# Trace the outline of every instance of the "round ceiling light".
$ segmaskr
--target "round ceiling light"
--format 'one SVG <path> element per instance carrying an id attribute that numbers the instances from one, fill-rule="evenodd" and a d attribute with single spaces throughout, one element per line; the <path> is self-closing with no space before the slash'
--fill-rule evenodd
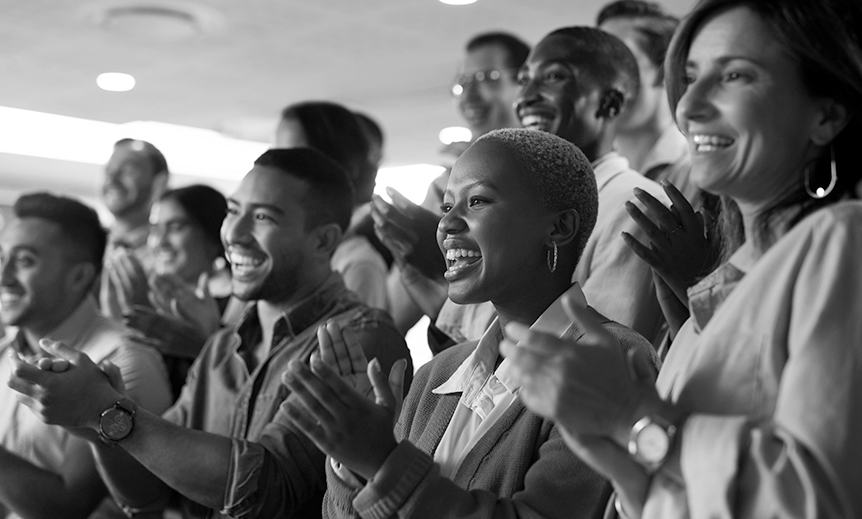
<path id="1" fill-rule="evenodd" d="M 190 40 L 205 34 L 220 32 L 226 26 L 226 20 L 222 13 L 211 7 L 192 0 L 93 0 L 83 5 L 80 11 L 90 22 L 115 35 L 136 40 L 157 43 L 170 43 Z"/>
<path id="2" fill-rule="evenodd" d="M 97 85 L 102 89 L 108 91 L 121 92 L 130 91 L 135 87 L 136 81 L 132 75 L 124 73 L 113 72 L 99 74 L 96 80 Z"/>

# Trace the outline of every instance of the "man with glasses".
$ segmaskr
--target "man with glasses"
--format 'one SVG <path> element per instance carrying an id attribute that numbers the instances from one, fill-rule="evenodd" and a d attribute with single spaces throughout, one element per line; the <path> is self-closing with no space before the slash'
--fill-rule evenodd
<path id="1" fill-rule="evenodd" d="M 381 240 L 393 253 L 398 268 L 392 269 L 389 280 L 389 293 L 392 315 L 399 330 L 406 333 L 425 312 L 433 318 L 446 298 L 445 283 L 439 284 L 446 265 L 436 243 L 436 228 L 440 213 L 440 206 L 449 176 L 448 170 L 430 185 L 424 202 L 418 206 L 397 195 L 393 197 L 393 204 L 388 204 L 376 196 L 372 208 L 376 231 Z M 500 32 L 478 34 L 468 42 L 463 64 L 451 87 L 451 92 L 456 101 L 458 110 L 475 139 L 492 130 L 520 126 L 513 108 L 519 89 L 516 79 L 518 70 L 529 54 L 529 46 L 514 35 Z M 469 146 L 470 142 L 458 142 L 447 146 L 443 152 L 456 158 Z M 406 290 L 403 282 L 418 279 L 425 289 L 413 290 L 413 297 Z M 421 294 L 421 302 L 414 299 Z"/>

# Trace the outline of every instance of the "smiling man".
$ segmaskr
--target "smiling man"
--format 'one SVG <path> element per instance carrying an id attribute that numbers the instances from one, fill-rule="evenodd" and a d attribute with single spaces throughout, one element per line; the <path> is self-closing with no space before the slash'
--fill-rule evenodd
<path id="1" fill-rule="evenodd" d="M 7 224 L 0 236 L 0 292 L 1 314 L 5 324 L 19 327 L 17 333 L 0 346 L 0 380 L 6 382 L 18 363 L 47 361 L 39 345 L 41 339 L 64 341 L 71 348 L 89 355 L 95 363 L 108 359 L 116 365 L 127 382 L 127 395 L 138 404 L 155 412 L 163 412 L 172 401 L 166 372 L 160 355 L 153 349 L 135 342 L 125 327 L 100 315 L 90 289 L 100 272 L 106 235 L 94 210 L 77 201 L 44 193 L 23 195 L 14 205 L 15 218 Z M 44 424 L 17 398 L 17 394 L 4 383 L 0 385 L 0 517 L 63 517 L 87 517 L 106 494 L 87 442 L 58 427 Z"/>
<path id="2" fill-rule="evenodd" d="M 60 349 L 59 354 L 68 357 L 72 365 L 66 373 L 44 373 L 23 366 L 10 384 L 23 393 L 45 398 L 33 405 L 47 421 L 69 427 L 81 427 L 99 431 L 152 473 L 146 482 L 122 477 L 132 459 L 118 464 L 104 457 L 98 458 L 109 487 L 117 500 L 133 512 L 159 512 L 171 487 L 179 493 L 185 517 L 319 517 L 324 483 L 324 457 L 311 442 L 275 414 L 288 394 L 279 379 L 288 362 L 296 358 L 306 363 L 318 346 L 318 328 L 333 319 L 344 329 L 344 340 L 361 344 L 368 358 L 377 357 L 386 372 L 398 358 L 409 359 L 409 351 L 385 312 L 369 308 L 358 301 L 330 267 L 330 257 L 350 220 L 352 191 L 344 171 L 317 151 L 298 148 L 269 150 L 260 157 L 228 201 L 228 211 L 222 227 L 222 240 L 232 267 L 232 294 L 252 302 L 237 326 L 214 333 L 192 367 L 178 402 L 161 417 L 141 410 L 126 413 L 127 430 L 117 434 L 106 433 L 99 417 L 123 397 L 87 358 Z M 152 485 L 153 475 L 165 485 Z"/>
<path id="3" fill-rule="evenodd" d="M 520 95 L 516 103 L 516 111 L 524 128 L 556 134 L 579 147 L 591 163 L 598 184 L 599 210 L 596 225 L 575 272 L 574 280 L 579 282 L 592 306 L 608 317 L 632 329 L 651 340 L 657 336 L 663 319 L 654 291 L 651 268 L 627 247 L 620 233 L 638 236 L 646 243 L 648 239 L 627 213 L 627 204 L 634 200 L 633 190 L 639 189 L 666 203 L 668 199 L 659 185 L 631 169 L 627 160 L 614 150 L 613 143 L 622 115 L 638 92 L 638 69 L 634 56 L 621 40 L 599 29 L 586 27 L 570 27 L 553 31 L 536 45 L 519 73 Z M 457 305 L 447 299 L 436 322 L 437 327 L 458 342 L 478 339 L 494 317 L 493 312 L 483 311 L 475 305 Z"/>

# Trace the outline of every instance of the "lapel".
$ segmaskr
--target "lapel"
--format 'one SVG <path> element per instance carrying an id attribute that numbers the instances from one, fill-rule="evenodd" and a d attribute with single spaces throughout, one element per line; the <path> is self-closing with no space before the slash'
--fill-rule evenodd
<path id="1" fill-rule="evenodd" d="M 469 452 L 459 468 L 452 478 L 453 482 L 464 488 L 468 488 L 471 481 L 482 463 L 490 454 L 492 449 L 498 446 L 505 435 L 510 431 L 522 414 L 528 412 L 519 398 L 506 410 L 500 418 L 486 433 Z"/>

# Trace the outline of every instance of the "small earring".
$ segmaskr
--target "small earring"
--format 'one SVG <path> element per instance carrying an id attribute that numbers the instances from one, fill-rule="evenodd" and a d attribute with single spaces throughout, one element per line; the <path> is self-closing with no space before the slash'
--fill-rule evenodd
<path id="1" fill-rule="evenodd" d="M 547 263 L 549 272 L 554 273 L 557 267 L 558 255 L 558 248 L 556 243 L 552 241 L 553 251 L 553 260 L 551 257 L 551 249 L 547 253 Z"/>
<path id="2" fill-rule="evenodd" d="M 810 186 L 810 168 L 805 168 L 804 179 L 804 186 L 807 193 L 812 199 L 822 199 L 829 195 L 833 190 L 837 182 L 837 169 L 835 157 L 834 145 L 830 144 L 830 153 L 831 157 L 830 164 L 830 168 L 831 176 L 829 185 L 825 189 L 821 187 L 813 191 Z"/>

